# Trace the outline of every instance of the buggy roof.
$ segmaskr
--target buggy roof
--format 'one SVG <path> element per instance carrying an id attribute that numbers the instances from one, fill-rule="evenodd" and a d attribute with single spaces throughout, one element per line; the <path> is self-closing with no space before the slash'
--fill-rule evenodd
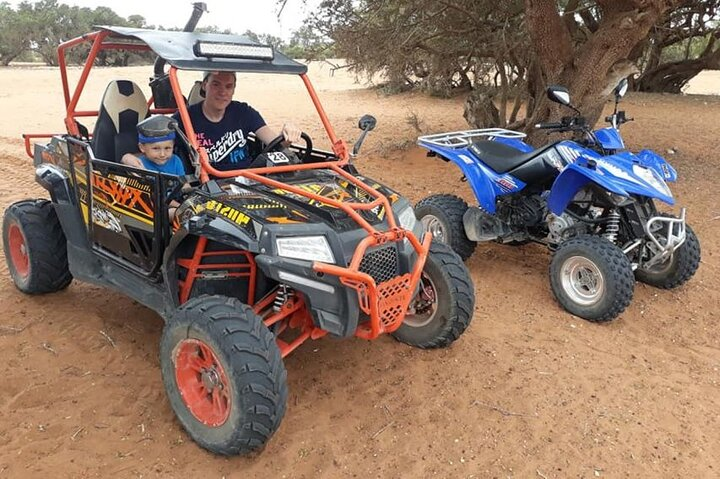
<path id="1" fill-rule="evenodd" d="M 204 57 L 195 55 L 194 46 L 198 41 L 215 42 L 249 45 L 262 45 L 245 36 L 238 35 L 156 30 L 111 26 L 100 26 L 96 28 L 112 32 L 105 42 L 120 43 L 145 44 L 155 53 L 171 65 L 179 69 L 205 71 L 227 71 L 269 73 L 302 74 L 307 73 L 307 66 L 291 59 L 274 49 L 274 57 L 271 61 L 267 60 L 232 58 Z"/>

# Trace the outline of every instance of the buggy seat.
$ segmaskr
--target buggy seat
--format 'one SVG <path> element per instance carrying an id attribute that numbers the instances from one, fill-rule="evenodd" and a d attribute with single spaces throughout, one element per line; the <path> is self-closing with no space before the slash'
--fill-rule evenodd
<path id="1" fill-rule="evenodd" d="M 95 157 L 106 161 L 119 162 L 124 154 L 137 152 L 138 147 L 137 124 L 148 116 L 148 105 L 144 94 L 136 84 L 129 80 L 113 80 L 107 86 L 100 105 L 97 121 L 93 133 L 92 146 Z"/>

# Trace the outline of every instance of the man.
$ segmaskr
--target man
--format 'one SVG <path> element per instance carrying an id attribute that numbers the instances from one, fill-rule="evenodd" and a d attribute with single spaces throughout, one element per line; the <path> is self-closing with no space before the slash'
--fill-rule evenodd
<path id="1" fill-rule="evenodd" d="M 236 84 L 235 72 L 205 72 L 202 86 L 205 93 L 205 100 L 189 107 L 189 113 L 199 146 L 206 148 L 211 165 L 217 170 L 227 170 L 247 168 L 253 159 L 249 157 L 247 143 L 248 133 L 254 133 L 259 140 L 266 144 L 278 136 L 265 122 L 261 115 L 247 104 L 232 100 Z M 301 130 L 292 124 L 285 124 L 281 132 L 285 139 L 285 146 L 300 140 Z M 179 114 L 175 113 L 174 118 L 179 120 Z"/>

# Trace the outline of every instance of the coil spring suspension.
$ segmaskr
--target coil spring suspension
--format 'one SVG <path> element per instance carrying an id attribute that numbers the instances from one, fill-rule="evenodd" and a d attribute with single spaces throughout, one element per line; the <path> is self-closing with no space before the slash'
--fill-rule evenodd
<path id="1" fill-rule="evenodd" d="M 611 210 L 608 215 L 604 234 L 603 236 L 611 242 L 615 244 L 620 228 L 620 214 L 615 210 Z"/>
<path id="2" fill-rule="evenodd" d="M 285 284 L 281 284 L 278 289 L 278 291 L 273 302 L 273 306 L 272 307 L 274 312 L 278 312 L 289 298 L 294 294 L 293 288 L 289 287 Z"/>

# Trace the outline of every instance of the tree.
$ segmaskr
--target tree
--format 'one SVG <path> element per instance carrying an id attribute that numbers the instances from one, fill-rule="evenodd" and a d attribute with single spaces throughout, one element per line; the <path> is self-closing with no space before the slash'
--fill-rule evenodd
<path id="1" fill-rule="evenodd" d="M 598 120 L 607 97 L 619 80 L 638 70 L 637 66 L 628 59 L 632 51 L 644 42 L 651 29 L 678 0 L 599 0 L 582 6 L 580 0 L 569 0 L 561 16 L 556 0 L 525 0 L 527 29 L 535 55 L 529 86 L 535 90 L 529 93 L 535 101 L 530 109 L 525 129 L 533 134 L 531 140 L 539 138 L 539 134 L 526 127 L 554 116 L 559 116 L 559 109 L 542 95 L 547 84 L 564 84 L 572 92 L 573 102 L 585 115 L 592 125 Z"/>
<path id="2" fill-rule="evenodd" d="M 335 41 L 337 50 L 357 72 L 369 75 L 382 72 L 393 88 L 420 87 L 434 94 L 446 96 L 459 91 L 466 95 L 465 118 L 474 127 L 509 125 L 532 133 L 534 122 L 560 117 L 560 108 L 547 100 L 544 91 L 549 84 L 563 84 L 569 88 L 575 104 L 591 122 L 596 122 L 608 94 L 620 79 L 638 69 L 630 59 L 632 53 L 642 49 L 651 31 L 680 0 L 510 0 L 503 2 L 478 0 L 324 0 L 311 25 Z M 522 105 L 526 113 L 522 119 Z"/>
<path id="3" fill-rule="evenodd" d="M 720 69 L 720 14 L 720 0 L 685 0 L 676 8 L 667 12 L 662 23 L 652 30 L 640 55 L 638 50 L 634 55 L 641 65 L 642 74 L 635 83 L 638 90 L 645 91 L 679 93 L 689 80 L 705 69 Z"/>
<path id="4" fill-rule="evenodd" d="M 32 26 L 29 19 L 26 15 L 11 8 L 6 1 L 0 4 L 0 64 L 6 66 L 21 54 L 30 49 L 30 45 L 32 36 Z"/>

